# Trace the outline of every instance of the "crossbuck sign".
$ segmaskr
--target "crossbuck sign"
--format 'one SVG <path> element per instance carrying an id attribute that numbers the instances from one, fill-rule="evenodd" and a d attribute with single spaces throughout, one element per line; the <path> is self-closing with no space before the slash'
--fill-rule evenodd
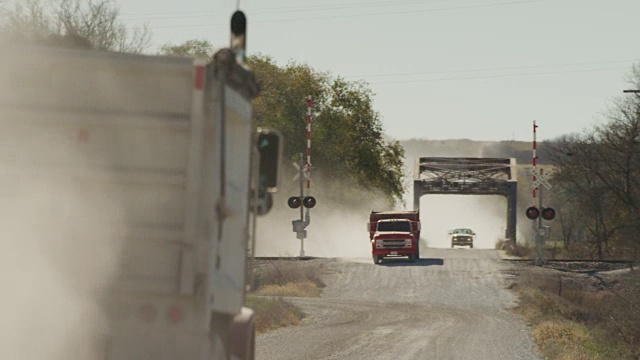
<path id="1" fill-rule="evenodd" d="M 546 178 L 541 175 L 537 173 L 535 169 L 532 169 L 531 172 L 536 178 L 532 185 L 532 188 L 536 189 L 537 188 L 541 185 L 542 185 L 548 190 L 550 190 L 552 186 L 551 185 L 546 179 Z"/>
<path id="2" fill-rule="evenodd" d="M 297 171 L 293 178 L 293 181 L 295 181 L 299 179 L 300 175 L 300 166 L 296 163 L 294 161 L 293 165 L 296 169 Z M 310 175 L 309 170 L 308 172 L 306 168 L 302 171 L 304 171 L 304 175 L 303 175 L 306 180 L 308 180 L 310 179 Z"/>

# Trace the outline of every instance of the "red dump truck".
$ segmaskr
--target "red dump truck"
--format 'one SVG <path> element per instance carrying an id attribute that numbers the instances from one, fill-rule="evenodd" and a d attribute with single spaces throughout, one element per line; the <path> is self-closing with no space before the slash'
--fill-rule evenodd
<path id="1" fill-rule="evenodd" d="M 367 227 L 369 232 L 372 249 L 372 255 L 374 264 L 380 264 L 385 257 L 407 256 L 410 262 L 415 262 L 419 257 L 420 221 L 419 211 L 384 211 L 380 212 L 372 211 L 370 215 L 370 220 Z"/>

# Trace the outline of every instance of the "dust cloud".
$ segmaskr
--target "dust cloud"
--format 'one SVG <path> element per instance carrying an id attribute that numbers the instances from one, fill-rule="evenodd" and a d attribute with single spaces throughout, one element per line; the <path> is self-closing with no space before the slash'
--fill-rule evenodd
<path id="1" fill-rule="evenodd" d="M 85 181 L 106 170 L 87 163 L 76 149 L 74 140 L 75 129 L 50 118 L 50 112 L 27 113 L 33 109 L 15 106 L 15 92 L 0 81 L 0 113 L 3 117 L 0 127 L 0 198 L 3 205 L 0 210 L 0 307 L 4 312 L 0 327 L 0 359 L 41 360 L 83 360 L 104 359 L 105 336 L 110 325 L 103 309 L 103 298 L 115 277 L 118 267 L 125 222 L 118 198 L 105 177 L 100 176 L 98 181 Z M 6 79 L 10 74 L 8 62 L 0 56 L 0 79 Z M 29 99 L 20 99 L 24 105 Z"/>
<path id="2" fill-rule="evenodd" d="M 369 191 L 357 186 L 348 186 L 325 177 L 317 171 L 314 175 L 312 194 L 317 200 L 317 204 L 310 212 L 310 224 L 307 228 L 307 237 L 304 242 L 304 251 L 306 256 L 329 257 L 371 257 L 371 247 L 367 227 L 370 211 L 391 210 L 383 195 Z M 286 204 L 287 198 L 300 192 L 294 183 L 285 183 L 276 196 L 273 210 L 266 216 L 259 218 L 256 239 L 256 256 L 271 256 L 294 257 L 300 255 L 301 241 L 297 239 L 292 227 L 292 220 L 300 220 L 300 209 L 291 209 Z M 357 199 L 357 203 L 340 202 L 335 199 L 346 198 Z M 287 175 L 282 177 L 287 180 Z"/>
<path id="3" fill-rule="evenodd" d="M 323 200 L 319 199 L 316 207 L 310 210 L 311 219 L 310 224 L 307 228 L 307 238 L 304 242 L 305 256 L 332 257 L 370 257 L 370 248 L 369 237 L 366 227 L 371 209 L 364 209 L 356 210 L 335 204 L 319 204 Z M 299 209 L 291 209 L 287 208 L 275 210 L 263 219 L 259 220 L 256 241 L 256 256 L 279 256 L 288 257 L 300 255 L 301 242 L 293 231 L 291 221 L 300 218 Z"/>
<path id="4" fill-rule="evenodd" d="M 48 178 L 45 173 L 39 180 L 22 179 L 18 182 L 6 178 L 6 171 L 0 184 L 0 193 L 5 205 L 0 212 L 0 231 L 2 235 L 0 258 L 0 282 L 4 293 L 0 300 L 0 307 L 5 310 L 4 320 L 0 324 L 0 336 L 4 345 L 0 348 L 0 358 L 33 360 L 40 359 L 99 359 L 103 338 L 108 329 L 108 324 L 100 304 L 101 297 L 114 276 L 118 261 L 119 244 L 113 243 L 113 239 L 120 238 L 121 221 L 117 206 L 112 199 L 98 195 L 88 196 L 77 191 L 64 182 Z"/>
<path id="5" fill-rule="evenodd" d="M 3 289 L 0 305 L 6 311 L 5 318 L 0 324 L 0 336 L 3 340 L 0 355 L 1 359 L 98 359 L 101 338 L 108 329 L 108 324 L 100 305 L 101 297 L 116 274 L 120 247 L 114 240 L 122 238 L 123 219 L 117 202 L 106 185 L 75 184 L 51 174 L 44 168 L 35 167 L 27 170 L 21 164 L 12 166 L 2 161 L 3 176 L 0 181 L 0 197 L 5 205 L 0 211 L 0 232 L 2 236 L 0 256 L 0 283 Z M 28 146 L 22 146 L 21 151 L 29 151 Z"/>
<path id="6" fill-rule="evenodd" d="M 503 239 L 505 235 L 507 206 L 505 198 L 500 196 L 448 195 L 426 195 L 421 198 L 420 204 L 422 229 L 421 236 L 426 242 L 429 247 L 444 248 L 451 248 L 450 239 L 447 235 L 448 231 L 457 228 L 469 228 L 475 231 L 477 235 L 474 241 L 474 248 L 485 249 L 493 249 L 497 240 Z"/>
<path id="7" fill-rule="evenodd" d="M 497 240 L 504 238 L 506 223 L 506 198 L 494 196 L 430 195 L 422 197 L 420 206 L 422 227 L 421 241 L 430 247 L 443 248 L 450 247 L 450 239 L 446 236 L 449 230 L 460 227 L 471 228 L 477 233 L 473 248 L 486 249 L 493 249 Z M 370 245 L 366 226 L 371 210 L 393 210 L 378 205 L 355 208 L 339 204 L 328 204 L 318 197 L 318 205 L 311 210 L 311 221 L 308 227 L 308 236 L 304 243 L 305 255 L 323 257 L 370 257 Z M 256 241 L 256 256 L 273 256 L 294 257 L 300 255 L 300 243 L 292 229 L 291 221 L 300 218 L 299 209 L 291 209 L 285 206 L 277 206 L 272 212 L 259 220 Z M 277 203 L 285 203 L 286 199 L 278 198 Z M 400 207 L 395 210 L 408 209 L 404 207 Z"/>
<path id="8" fill-rule="evenodd" d="M 383 196 L 369 193 L 357 186 L 333 185 L 323 184 L 327 179 L 322 178 L 314 180 L 315 188 L 313 194 L 317 199 L 317 206 L 311 210 L 311 222 L 307 229 L 308 235 L 304 242 L 305 256 L 365 258 L 371 257 L 371 249 L 366 225 L 371 211 L 394 210 L 412 210 L 413 198 L 411 157 L 406 157 L 404 182 L 406 190 L 402 203 L 391 209 L 383 200 Z M 421 236 L 421 243 L 431 247 L 445 248 L 450 246 L 450 239 L 446 236 L 449 230 L 460 227 L 471 228 L 477 233 L 473 248 L 493 249 L 497 240 L 505 238 L 507 205 L 505 197 L 496 196 L 429 195 L 422 197 L 420 206 L 422 227 Z M 291 209 L 286 206 L 287 197 L 299 194 L 299 189 L 286 182 L 276 195 L 274 209 L 266 216 L 259 218 L 256 239 L 256 256 L 272 256 L 295 257 L 300 255 L 301 242 L 293 231 L 291 221 L 301 218 L 299 209 Z M 326 199 L 344 197 L 344 193 L 358 193 L 365 200 L 358 204 L 347 204 Z"/>

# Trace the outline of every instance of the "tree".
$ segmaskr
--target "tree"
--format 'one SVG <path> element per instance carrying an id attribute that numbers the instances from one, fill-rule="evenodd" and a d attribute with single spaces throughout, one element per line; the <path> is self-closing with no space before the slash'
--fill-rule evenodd
<path id="1" fill-rule="evenodd" d="M 306 152 L 307 105 L 305 99 L 310 95 L 313 100 L 313 155 L 314 177 L 321 176 L 326 196 L 343 203 L 360 203 L 368 197 L 383 197 L 391 204 L 401 198 L 404 189 L 402 184 L 404 151 L 398 142 L 385 140 L 383 133 L 380 116 L 373 108 L 372 91 L 362 82 L 348 82 L 340 78 L 333 78 L 330 74 L 316 71 L 306 65 L 291 63 L 279 68 L 269 56 L 251 56 L 248 60 L 262 86 L 262 91 L 254 104 L 254 116 L 257 124 L 279 129 L 285 137 L 285 157 L 290 160 L 299 160 L 298 153 Z"/>
<path id="2" fill-rule="evenodd" d="M 627 96 L 616 100 L 607 115 L 609 121 L 605 124 L 594 128 L 582 135 L 562 138 L 555 142 L 552 156 L 559 169 L 556 179 L 560 181 L 561 188 L 565 190 L 567 200 L 561 207 L 582 209 L 586 219 L 585 227 L 592 234 L 600 259 L 606 251 L 618 250 L 618 254 L 630 249 L 637 255 L 640 245 L 640 97 Z M 640 69 L 635 65 L 631 71 L 630 83 L 634 86 L 640 85 Z M 615 248 L 610 248 L 610 244 L 615 244 Z M 560 209 L 561 213 L 568 212 Z"/>
<path id="3" fill-rule="evenodd" d="M 193 39 L 177 45 L 166 44 L 162 45 L 160 49 L 160 53 L 165 55 L 184 56 L 196 58 L 211 58 L 214 53 L 214 47 L 209 41 L 205 40 Z"/>
<path id="4" fill-rule="evenodd" d="M 606 171 L 603 162 L 598 160 L 603 155 L 604 149 L 598 142 L 596 132 L 578 137 L 560 139 L 556 144 L 554 158 L 558 171 L 553 178 L 560 183 L 560 197 L 566 200 L 562 204 L 559 212 L 566 213 L 574 209 L 579 209 L 582 216 L 587 219 L 585 227 L 591 233 L 598 258 L 602 259 L 612 237 L 627 224 L 621 219 L 620 202 L 615 196 L 611 188 L 596 175 Z"/>
<path id="5" fill-rule="evenodd" d="M 369 197 L 384 198 L 389 204 L 401 199 L 404 189 L 402 182 L 404 150 L 398 141 L 385 140 L 379 113 L 373 109 L 373 94 L 366 84 L 361 82 L 349 82 L 315 70 L 309 66 L 292 62 L 280 68 L 270 56 L 256 55 L 247 58 L 248 65 L 253 69 L 261 85 L 261 93 L 254 102 L 253 114 L 256 125 L 277 128 L 284 136 L 284 150 L 287 161 L 299 161 L 299 153 L 306 153 L 307 97 L 311 95 L 313 103 L 313 178 L 323 177 L 325 195 L 339 202 L 353 204 Z M 161 47 L 161 54 L 172 55 L 211 58 L 215 49 L 207 40 L 190 40 L 178 45 L 166 44 Z"/>
<path id="6" fill-rule="evenodd" d="M 62 0 L 56 1 L 27 0 L 13 2 L 13 8 L 3 3 L 0 25 L 2 32 L 8 41 L 21 42 L 32 42 L 60 46 L 87 47 L 102 50 L 139 53 L 144 51 L 150 45 L 150 34 L 147 26 L 128 28 L 119 19 L 119 11 L 113 0 Z"/>

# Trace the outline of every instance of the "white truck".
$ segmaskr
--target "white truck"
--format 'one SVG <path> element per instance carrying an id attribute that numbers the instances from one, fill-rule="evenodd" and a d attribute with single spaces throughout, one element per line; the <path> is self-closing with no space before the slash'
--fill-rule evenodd
<path id="1" fill-rule="evenodd" d="M 278 173 L 266 165 L 259 165 L 260 150 L 255 146 L 258 135 L 252 122 L 252 100 L 258 93 L 257 81 L 243 63 L 244 23 L 232 26 L 233 36 L 242 47 L 219 50 L 210 63 L 184 58 L 139 55 L 39 46 L 7 45 L 0 47 L 0 185 L 7 214 L 38 214 L 36 219 L 15 216 L 11 222 L 20 222 L 34 237 L 11 239 L 16 243 L 33 242 L 42 252 L 23 254 L 36 270 L 46 262 L 48 269 L 29 279 L 35 289 L 43 276 L 60 276 L 60 283 L 48 280 L 40 299 L 20 298 L 21 287 L 3 285 L 3 297 L 13 292 L 15 303 L 34 301 L 44 307 L 56 304 L 79 304 L 66 310 L 62 305 L 46 313 L 68 316 L 66 322 L 48 323 L 43 317 L 21 335 L 20 324 L 10 324 L 14 329 L 5 344 L 36 329 L 47 333 L 47 343 L 64 330 L 79 337 L 64 340 L 69 351 L 68 357 L 48 355 L 43 358 L 130 360 L 137 359 L 171 360 L 252 359 L 254 355 L 253 312 L 244 307 L 248 256 L 251 245 L 256 202 L 273 188 L 272 179 L 262 179 L 271 186 L 259 189 L 257 172 Z M 0 353 L 13 358 L 30 359 L 25 348 Z M 7 271 L 17 277 L 27 277 L 29 272 L 6 266 Z M 279 142 L 273 131 L 265 135 L 263 141 Z M 263 159 L 265 164 L 277 165 L 277 159 Z"/>

